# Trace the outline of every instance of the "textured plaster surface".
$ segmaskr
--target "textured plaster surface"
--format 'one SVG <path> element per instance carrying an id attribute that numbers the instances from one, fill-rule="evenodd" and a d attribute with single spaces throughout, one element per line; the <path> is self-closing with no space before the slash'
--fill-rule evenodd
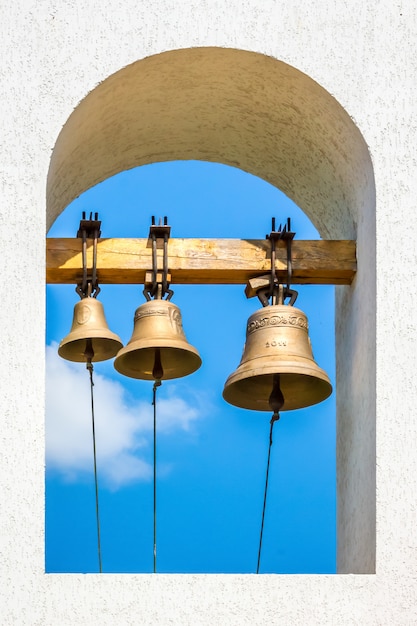
<path id="1" fill-rule="evenodd" d="M 417 623 L 417 485 L 415 359 L 417 351 L 417 291 L 415 285 L 417 214 L 415 210 L 416 150 L 416 9 L 413 2 L 306 1 L 254 0 L 131 0 L 10 2 L 2 4 L 0 74 L 3 95 L 0 104 L 2 293 L 0 346 L 2 357 L 0 495 L 2 503 L 0 537 L 0 613 L 4 624 L 412 624 Z M 101 178 L 136 163 L 178 157 L 181 149 L 201 158 L 231 162 L 266 178 L 288 192 L 321 228 L 323 236 L 357 236 L 359 272 L 353 287 L 338 289 L 338 558 L 340 572 L 372 572 L 376 522 L 376 573 L 329 576 L 285 576 L 45 575 L 43 514 L 44 420 L 44 239 L 46 227 L 46 182 L 51 162 L 48 191 L 48 225 L 72 197 Z M 209 84 L 194 70 L 198 91 L 180 105 L 188 112 L 195 105 L 196 120 L 175 119 L 179 106 L 161 120 L 170 132 L 158 159 L 151 155 L 156 142 L 128 114 L 136 146 L 128 147 L 122 136 L 111 163 L 99 143 L 90 155 L 86 149 L 99 139 L 100 118 L 83 127 L 84 141 L 77 140 L 78 115 L 94 93 L 108 98 L 106 78 L 146 56 L 159 55 L 142 63 L 159 64 L 164 52 L 197 47 L 240 49 L 265 55 L 247 63 L 235 57 L 239 75 L 247 76 L 255 94 L 242 89 L 226 63 L 216 76 L 209 60 L 204 61 Z M 282 147 L 271 136 L 282 115 L 293 125 L 298 113 L 291 109 L 291 90 L 282 91 L 262 80 L 270 71 L 277 80 L 286 67 L 271 61 L 276 58 L 303 73 L 289 72 L 302 108 L 313 116 L 301 117 L 308 142 L 282 128 Z M 308 95 L 310 87 L 326 107 L 324 117 L 336 123 L 339 138 L 352 139 L 347 119 L 316 85 L 329 92 L 354 121 L 370 150 L 376 183 L 358 133 L 345 154 L 326 124 L 321 137 L 313 120 L 321 124 L 323 112 Z M 161 85 L 151 71 L 146 82 L 154 102 L 163 99 Z M 221 93 L 220 121 L 204 103 L 205 94 L 214 99 Z M 146 113 L 146 95 L 139 89 L 136 93 L 144 119 L 152 125 L 156 120 Z M 76 132 L 61 135 L 51 163 L 52 148 L 69 117 Z M 293 137 L 299 138 L 295 163 L 288 165 L 288 150 Z M 202 114 L 207 120 L 200 143 L 197 138 Z M 138 133 L 144 131 L 143 149 L 135 153 Z M 304 165 L 301 158 L 311 153 L 313 164 Z M 174 68 L 182 76 L 193 68 Z M 171 126 L 173 119 L 179 120 L 181 132 Z M 228 144 L 222 144 L 225 128 Z"/>

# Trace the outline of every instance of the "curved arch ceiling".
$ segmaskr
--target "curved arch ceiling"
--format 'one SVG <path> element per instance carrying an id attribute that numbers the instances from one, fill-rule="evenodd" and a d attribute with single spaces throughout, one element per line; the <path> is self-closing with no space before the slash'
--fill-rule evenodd
<path id="1" fill-rule="evenodd" d="M 261 54 L 234 49 L 212 48 L 193 48 L 166 52 L 137 61 L 112 75 L 86 96 L 66 122 L 53 149 L 47 185 L 47 216 L 48 228 L 69 203 L 89 188 L 117 173 L 140 165 L 165 161 L 194 159 L 228 164 L 254 174 L 279 188 L 306 212 L 323 237 L 354 238 L 356 233 L 357 211 L 365 203 L 373 184 L 372 163 L 363 137 L 347 113 L 331 95 L 305 74 L 284 63 Z"/>

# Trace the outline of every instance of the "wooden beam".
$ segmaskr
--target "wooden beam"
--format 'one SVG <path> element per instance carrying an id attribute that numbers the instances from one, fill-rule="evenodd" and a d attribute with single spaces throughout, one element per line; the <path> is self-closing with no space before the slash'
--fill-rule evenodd
<path id="1" fill-rule="evenodd" d="M 168 264 L 173 284 L 245 284 L 250 278 L 270 272 L 270 243 L 266 240 L 212 239 L 191 239 L 171 238 L 168 244 Z M 356 246 L 353 240 L 292 240 L 293 284 L 351 284 L 356 272 Z M 100 239 L 97 248 L 97 259 L 98 279 L 100 283 L 129 284 L 143 284 L 146 270 L 152 270 L 151 248 L 148 239 Z M 48 238 L 46 242 L 46 283 L 79 283 L 82 277 L 81 238 L 64 239 Z M 284 242 L 278 242 L 276 264 L 277 274 L 284 281 L 286 274 L 286 248 Z M 92 240 L 88 240 L 88 267 L 92 266 Z M 162 268 L 162 258 L 158 266 Z M 158 250 L 158 257 L 163 253 Z"/>

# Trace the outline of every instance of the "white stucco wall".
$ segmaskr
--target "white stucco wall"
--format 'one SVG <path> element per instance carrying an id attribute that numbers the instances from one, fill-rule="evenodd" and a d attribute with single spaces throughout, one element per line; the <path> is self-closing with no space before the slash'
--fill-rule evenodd
<path id="1" fill-rule="evenodd" d="M 349 1 L 210 0 L 145 0 L 66 2 L 43 1 L 18 3 L 4 0 L 1 14 L 1 194 L 0 235 L 2 255 L 1 357 L 1 421 L 0 495 L 2 503 L 0 537 L 0 595 L 2 624 L 412 624 L 417 622 L 417 485 L 415 361 L 417 289 L 413 283 L 416 263 L 414 193 L 416 174 L 416 11 L 413 1 L 368 3 Z M 168 50 L 199 46 L 229 47 L 267 54 L 300 69 L 332 94 L 353 118 L 370 149 L 375 172 L 377 265 L 376 356 L 377 381 L 376 460 L 376 573 L 368 575 L 288 576 L 44 575 L 43 491 L 44 351 L 44 255 L 46 180 L 52 151 L 59 132 L 81 99 L 112 73 L 139 59 Z M 357 484 L 373 488 L 363 457 L 369 455 L 373 419 L 372 395 L 362 385 L 372 367 L 369 353 L 360 367 L 361 338 L 374 332 L 374 312 L 366 306 L 374 297 L 372 218 L 358 206 L 359 288 L 338 294 L 339 306 L 350 326 L 339 329 L 339 339 L 352 350 L 339 364 L 339 376 L 350 377 L 352 395 L 346 383 L 338 400 L 339 442 L 339 488 L 346 498 L 339 529 L 344 537 L 341 571 L 361 571 L 360 552 L 367 548 L 345 538 L 373 541 L 372 532 L 362 531 L 355 505 L 354 483 L 341 485 L 353 474 Z M 364 418 L 363 428 L 353 416 L 360 411 Z M 354 371 L 346 371 L 348 362 L 358 364 Z"/>

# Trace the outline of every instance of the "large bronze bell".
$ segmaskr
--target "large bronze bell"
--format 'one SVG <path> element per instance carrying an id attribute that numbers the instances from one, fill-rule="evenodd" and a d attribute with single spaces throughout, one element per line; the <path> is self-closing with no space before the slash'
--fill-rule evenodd
<path id="1" fill-rule="evenodd" d="M 201 359 L 197 350 L 187 342 L 183 329 L 181 313 L 176 305 L 165 299 L 154 299 L 143 304 L 135 311 L 133 335 L 127 345 L 119 351 L 114 363 L 114 367 L 119 373 L 133 378 L 147 380 L 179 378 L 192 373 L 200 367 Z"/>
<path id="2" fill-rule="evenodd" d="M 332 392 L 330 381 L 325 371 L 318 366 L 314 360 L 308 332 L 308 323 L 306 315 L 299 309 L 289 305 L 280 304 L 266 306 L 253 313 L 247 323 L 246 343 L 241 361 L 235 372 L 230 375 L 225 384 L 223 395 L 224 399 L 231 404 L 243 408 L 261 411 L 270 411 L 274 394 L 281 392 L 283 396 L 283 403 L 279 410 L 293 410 L 316 404 L 327 398 Z"/>
<path id="3" fill-rule="evenodd" d="M 109 359 L 115 356 L 123 344 L 118 336 L 109 330 L 105 317 L 102 303 L 93 297 L 85 297 L 75 305 L 74 310 L 72 327 L 69 334 L 61 341 L 58 350 L 59 355 L 65 359 L 77 362 L 83 362 L 87 360 L 87 356 L 93 361 L 101 361 Z M 88 354 L 86 357 L 86 350 Z"/>

